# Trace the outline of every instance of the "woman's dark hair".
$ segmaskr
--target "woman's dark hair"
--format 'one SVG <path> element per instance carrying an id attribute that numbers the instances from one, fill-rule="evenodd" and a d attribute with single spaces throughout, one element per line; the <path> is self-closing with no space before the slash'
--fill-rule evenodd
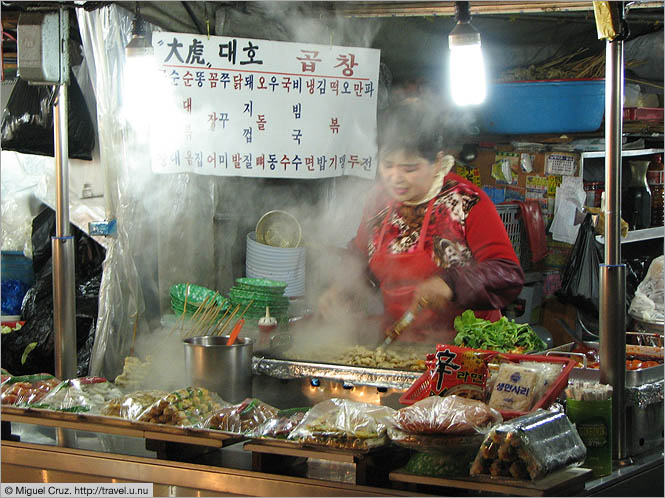
<path id="1" fill-rule="evenodd" d="M 428 160 L 434 162 L 438 153 L 444 149 L 443 130 L 440 114 L 420 100 L 416 99 L 408 99 L 389 109 L 379 117 L 378 134 L 379 155 L 398 150 L 404 150 L 408 152 L 415 153 Z"/>

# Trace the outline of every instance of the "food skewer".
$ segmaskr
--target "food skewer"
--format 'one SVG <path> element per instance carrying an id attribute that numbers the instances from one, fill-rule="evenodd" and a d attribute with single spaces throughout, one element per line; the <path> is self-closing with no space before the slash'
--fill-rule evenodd
<path id="1" fill-rule="evenodd" d="M 207 305 L 209 298 L 210 300 L 210 295 L 208 295 L 201 304 L 193 315 L 191 319 L 193 321 L 194 321 L 198 318 L 197 317 Z M 181 317 L 183 320 L 179 334 L 182 334 L 184 327 L 184 319 L 185 315 L 184 311 Z"/>
<path id="2" fill-rule="evenodd" d="M 209 323 L 210 318 L 214 312 L 215 309 L 220 306 L 216 302 L 216 297 L 220 294 L 216 291 L 211 300 L 206 307 L 202 316 L 187 333 L 186 338 L 194 336 L 203 328 Z"/>
<path id="3" fill-rule="evenodd" d="M 231 306 L 229 306 L 226 310 L 224 314 L 217 322 L 212 330 L 209 335 L 213 336 L 217 335 L 218 330 L 219 330 L 224 322 L 225 317 L 228 315 L 231 310 Z"/>
<path id="4" fill-rule="evenodd" d="M 238 304 L 234 309 L 232 313 L 218 332 L 219 336 L 223 335 L 224 330 L 226 329 L 228 325 L 240 309 L 240 304 Z"/>
<path id="5" fill-rule="evenodd" d="M 213 330 L 217 323 L 217 318 L 224 306 L 224 302 L 223 304 L 217 305 L 215 312 L 206 325 L 203 330 L 200 331 L 199 335 L 204 336 L 209 335 L 212 326 Z"/>

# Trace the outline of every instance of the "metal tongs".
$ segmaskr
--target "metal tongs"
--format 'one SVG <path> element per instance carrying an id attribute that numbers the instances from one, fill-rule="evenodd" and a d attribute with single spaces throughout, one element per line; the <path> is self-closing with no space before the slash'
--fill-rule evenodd
<path id="1" fill-rule="evenodd" d="M 378 348 L 382 349 L 388 346 L 406 329 L 411 325 L 422 310 L 424 308 L 430 304 L 425 298 L 420 298 L 413 309 L 407 310 L 391 327 L 387 329 L 386 334 L 388 336 Z"/>

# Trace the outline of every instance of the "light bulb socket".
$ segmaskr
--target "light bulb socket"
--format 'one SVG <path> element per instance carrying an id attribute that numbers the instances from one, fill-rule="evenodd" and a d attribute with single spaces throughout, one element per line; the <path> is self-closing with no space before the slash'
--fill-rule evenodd
<path id="1" fill-rule="evenodd" d="M 127 57 L 135 57 L 152 55 L 154 51 L 152 46 L 144 36 L 140 35 L 133 35 L 132 38 L 125 48 L 125 53 Z"/>
<path id="2" fill-rule="evenodd" d="M 467 1 L 462 1 L 460 2 L 455 2 L 455 17 L 456 21 L 460 22 L 464 22 L 468 23 L 471 19 L 470 10 L 470 3 Z"/>
<path id="3" fill-rule="evenodd" d="M 449 48 L 465 46 L 481 45 L 481 37 L 479 32 L 468 22 L 458 21 L 456 25 L 450 33 L 448 38 L 449 42 Z"/>

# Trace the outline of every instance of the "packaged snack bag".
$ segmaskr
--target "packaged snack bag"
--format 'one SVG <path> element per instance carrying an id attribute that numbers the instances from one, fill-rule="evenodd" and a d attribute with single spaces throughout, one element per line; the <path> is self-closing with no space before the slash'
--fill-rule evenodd
<path id="1" fill-rule="evenodd" d="M 447 396 L 453 394 L 467 398 L 483 400 L 485 385 L 487 380 L 488 370 L 487 361 L 496 353 L 444 344 L 438 344 L 435 353 L 427 355 L 427 363 L 431 376 L 429 390 L 429 396 Z"/>

